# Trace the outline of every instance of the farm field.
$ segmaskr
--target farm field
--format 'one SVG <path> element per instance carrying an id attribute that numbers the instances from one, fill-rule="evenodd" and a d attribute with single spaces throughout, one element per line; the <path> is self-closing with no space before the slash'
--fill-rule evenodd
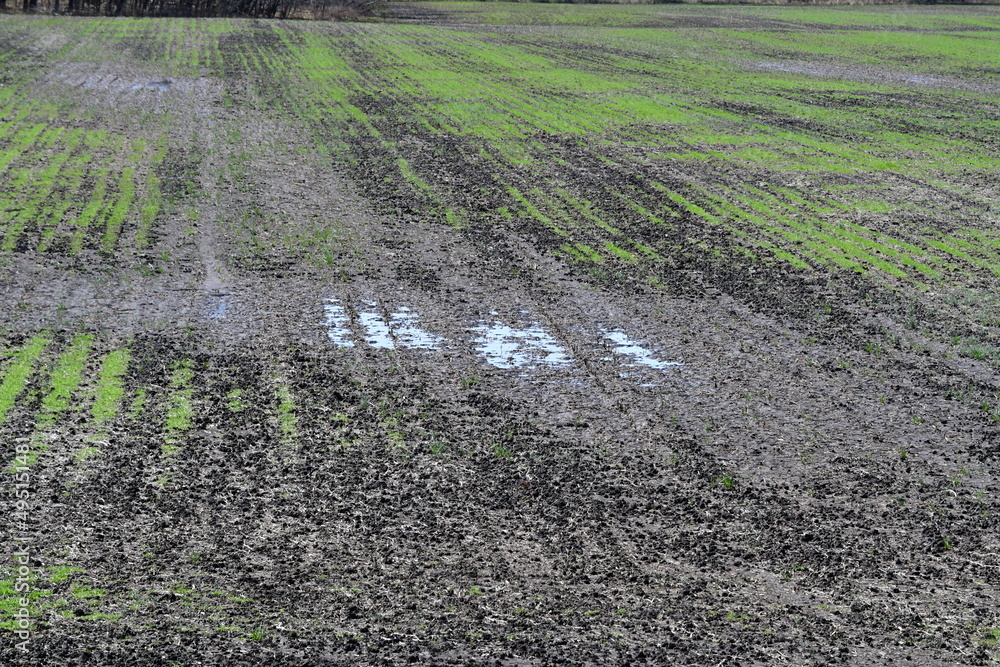
<path id="1" fill-rule="evenodd" d="M 1000 7 L 865 7 L 628 6 L 399 2 L 379 21 L 345 23 L 219 19 L 118 19 L 0 15 L 0 446 L 5 494 L 0 507 L 0 665 L 635 664 L 995 664 L 1000 654 Z M 30 615 L 31 637 L 18 637 L 19 614 Z"/>

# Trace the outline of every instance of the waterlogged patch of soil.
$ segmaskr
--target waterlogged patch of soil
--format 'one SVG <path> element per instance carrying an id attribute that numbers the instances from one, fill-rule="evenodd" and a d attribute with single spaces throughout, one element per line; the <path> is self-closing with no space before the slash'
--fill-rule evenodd
<path id="1" fill-rule="evenodd" d="M 392 334 L 387 323 L 381 314 L 375 310 L 375 302 L 363 302 L 363 308 L 358 314 L 358 319 L 366 334 L 365 343 L 374 348 L 391 349 L 395 347 Z"/>
<path id="2" fill-rule="evenodd" d="M 612 351 L 614 355 L 626 358 L 632 363 L 658 370 L 680 365 L 680 362 L 672 361 L 663 361 L 655 358 L 652 352 L 630 338 L 623 331 L 604 331 L 603 335 L 614 344 Z"/>
<path id="3" fill-rule="evenodd" d="M 209 317 L 212 319 L 221 319 L 225 318 L 229 307 L 229 302 L 230 296 L 225 294 L 221 294 L 219 295 L 211 295 L 209 305 Z"/>
<path id="4" fill-rule="evenodd" d="M 328 335 L 331 342 L 338 346 L 347 347 L 353 347 L 354 343 L 352 339 L 352 334 L 349 328 L 350 322 L 349 316 L 343 306 L 338 303 L 335 299 L 327 299 L 324 305 L 325 323 L 328 328 Z"/>
<path id="5" fill-rule="evenodd" d="M 474 329 L 478 335 L 475 342 L 477 351 L 484 357 L 487 363 L 502 369 L 522 368 L 533 365 L 545 365 L 558 366 L 570 364 L 571 360 L 557 340 L 539 324 L 532 324 L 522 327 L 513 327 L 500 323 L 480 324 Z"/>
<path id="6" fill-rule="evenodd" d="M 467 335 L 461 340 L 450 341 L 421 327 L 419 314 L 404 305 L 384 316 L 376 302 L 362 301 L 352 307 L 353 313 L 333 297 L 324 301 L 324 320 L 329 340 L 339 347 L 355 347 L 355 329 L 361 332 L 357 340 L 372 348 L 389 350 L 402 349 L 436 351 L 445 348 L 470 347 L 486 364 L 501 369 L 524 369 L 536 367 L 564 367 L 576 362 L 561 342 L 540 323 L 530 321 L 525 312 L 518 313 L 520 321 L 528 321 L 514 327 L 503 322 L 499 313 L 492 311 L 488 320 L 466 328 Z M 675 361 L 658 360 L 651 351 L 620 330 L 588 329 L 577 327 L 576 335 L 581 338 L 581 345 L 602 362 L 660 370 L 681 365 Z M 603 347 L 608 354 L 599 353 Z"/>
<path id="7" fill-rule="evenodd" d="M 418 315 L 404 306 L 390 314 L 389 326 L 399 344 L 406 348 L 415 349 L 434 350 L 439 348 L 443 342 L 443 338 L 420 328 Z"/>
<path id="8" fill-rule="evenodd" d="M 874 66 L 860 66 L 821 61 L 790 60 L 760 61 L 747 64 L 749 68 L 764 71 L 798 74 L 819 78 L 838 79 L 852 81 L 943 89 L 972 91 L 980 93 L 993 94 L 1000 92 L 1000 86 L 975 78 L 965 79 L 915 72 L 896 71 Z"/>
<path id="9" fill-rule="evenodd" d="M 163 80 L 150 81 L 143 84 L 133 84 L 130 89 L 134 91 L 142 90 L 169 91 L 175 82 L 171 79 L 161 79 Z"/>
<path id="10" fill-rule="evenodd" d="M 95 67 L 92 63 L 61 62 L 52 66 L 41 81 L 42 85 L 53 85 L 95 93 L 103 93 L 113 96 L 133 94 L 140 96 L 152 93 L 171 91 L 180 94 L 191 94 L 201 92 L 211 86 L 205 77 L 153 77 L 143 76 L 141 69 L 107 63 L 102 63 Z"/>

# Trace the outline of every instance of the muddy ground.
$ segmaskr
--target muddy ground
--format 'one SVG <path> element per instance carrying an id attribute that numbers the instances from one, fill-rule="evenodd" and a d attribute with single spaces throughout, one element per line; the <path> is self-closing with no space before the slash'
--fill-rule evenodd
<path id="1" fill-rule="evenodd" d="M 5 464 L 15 465 L 18 442 L 34 446 L 27 526 L 6 520 L 5 563 L 25 543 L 30 553 L 33 631 L 25 647 L 11 631 L 0 634 L 0 662 L 13 665 L 630 664 L 989 664 L 1000 656 L 1000 552 L 997 424 L 982 406 L 1000 392 L 994 361 L 938 354 L 933 344 L 864 349 L 877 324 L 864 295 L 882 298 L 890 288 L 839 270 L 804 272 L 741 260 L 720 263 L 681 245 L 655 285 L 639 273 L 596 274 L 552 254 L 549 237 L 517 218 L 504 225 L 450 225 L 385 187 L 378 170 L 316 148 L 316 126 L 277 115 L 266 96 L 291 95 L 284 82 L 263 82 L 225 62 L 226 77 L 166 76 L 136 53 L 105 63 L 59 51 L 59 23 L 5 18 L 4 33 L 20 59 L 5 61 L 27 96 L 79 110 L 70 125 L 168 141 L 158 177 L 175 204 L 160 211 L 151 247 L 141 250 L 128 221 L 114 253 L 90 243 L 80 253 L 36 251 L 40 229 L 4 256 L 0 286 L 5 368 L 33 335 L 47 336 L 46 350 L 0 426 Z M 94 338 L 70 406 L 46 422 L 49 377 L 63 352 L 83 333 Z M 94 412 L 102 354 L 124 349 L 131 355 L 113 419 L 101 423 Z M 490 183 L 466 163 L 457 190 Z M 241 39 L 254 40 L 264 24 L 247 21 Z M 331 229 L 337 242 L 296 243 Z"/>

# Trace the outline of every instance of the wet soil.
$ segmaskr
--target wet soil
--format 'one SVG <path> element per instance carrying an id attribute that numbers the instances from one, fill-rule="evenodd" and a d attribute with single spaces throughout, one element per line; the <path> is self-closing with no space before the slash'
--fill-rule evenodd
<path id="1" fill-rule="evenodd" d="M 39 95 L 56 87 L 93 111 L 92 119 L 141 136 L 143 114 L 166 108 L 174 123 L 162 172 L 164 191 L 183 203 L 162 215 L 154 247 L 76 263 L 27 251 L 9 256 L 0 274 L 0 322 L 9 347 L 45 330 L 62 346 L 78 331 L 94 332 L 99 352 L 129 346 L 133 361 L 124 379 L 129 402 L 142 390 L 150 406 L 142 415 L 122 411 L 107 433 L 102 453 L 82 467 L 73 456 L 87 435 L 83 410 L 61 422 L 38 466 L 33 494 L 33 567 L 77 566 L 104 594 L 99 608 L 83 597 L 41 612 L 26 654 L 0 636 L 0 661 L 11 665 L 742 664 L 987 664 L 998 656 L 993 630 L 1000 627 L 997 425 L 977 403 L 1000 391 L 995 365 L 904 346 L 864 351 L 883 311 L 902 308 L 894 291 L 842 273 L 808 273 L 732 258 L 716 260 L 686 241 L 698 221 L 683 217 L 674 231 L 678 249 L 654 289 L 643 275 L 590 273 L 551 255 L 555 240 L 526 224 L 450 226 L 384 186 L 375 148 L 357 143 L 354 154 L 373 159 L 348 166 L 315 149 L 310 128 L 269 114 L 261 94 L 283 94 L 282 82 L 254 83 L 241 73 L 223 82 L 165 77 L 140 65 L 76 63 L 37 80 Z M 161 455 L 174 367 L 185 359 L 193 367 L 195 415 L 178 456 Z M 461 150 L 425 153 L 469 193 L 467 210 L 492 209 L 489 177 Z M 2 426 L 6 462 L 34 430 L 40 384 Z M 635 178 L 584 163 L 580 181 Z M 278 385 L 295 396 L 295 426 L 282 422 Z M 319 251 L 303 243 L 318 223 L 334 235 Z M 728 247 L 723 232 L 696 231 L 716 248 Z M 239 154 L 251 156 L 240 175 L 228 167 Z"/>

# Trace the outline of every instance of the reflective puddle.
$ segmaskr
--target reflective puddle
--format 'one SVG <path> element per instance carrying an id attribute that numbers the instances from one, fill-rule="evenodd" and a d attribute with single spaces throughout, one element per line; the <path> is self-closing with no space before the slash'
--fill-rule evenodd
<path id="1" fill-rule="evenodd" d="M 389 350 L 399 348 L 433 351 L 446 346 L 446 338 L 421 328 L 419 314 L 404 305 L 385 317 L 374 301 L 360 300 L 355 317 L 336 299 L 331 298 L 324 301 L 325 324 L 330 342 L 342 347 L 354 347 L 357 336 L 352 330 L 353 319 L 363 336 L 360 340 L 372 348 Z M 512 326 L 499 322 L 499 313 L 493 312 L 490 321 L 481 322 L 470 330 L 474 335 L 473 348 L 488 364 L 501 369 L 519 369 L 531 367 L 564 367 L 573 365 L 573 359 L 558 339 L 538 322 L 524 326 Z M 644 367 L 660 371 L 683 364 L 679 362 L 661 360 L 650 350 L 620 330 L 599 328 L 592 336 L 599 340 L 602 336 L 607 342 L 591 350 L 605 361 L 627 368 Z M 225 312 L 224 302 L 221 313 Z"/>
<path id="2" fill-rule="evenodd" d="M 212 319 L 225 319 L 229 303 L 229 295 L 222 295 L 216 294 L 212 296 L 212 304 L 210 309 L 209 316 Z"/>
<path id="3" fill-rule="evenodd" d="M 374 348 L 387 349 L 395 349 L 390 329 L 387 323 L 377 311 L 375 303 L 368 301 L 364 301 L 363 304 L 368 310 L 358 312 L 358 318 L 359 322 L 368 334 L 366 340 L 367 344 Z"/>
<path id="4" fill-rule="evenodd" d="M 169 90 L 173 84 L 172 79 L 162 79 L 164 80 L 152 81 L 142 84 L 135 84 L 131 86 L 131 90 L 135 91 L 145 89 L 163 91 Z"/>
<path id="5" fill-rule="evenodd" d="M 390 313 L 388 321 L 381 314 L 375 302 L 363 300 L 357 313 L 357 322 L 365 333 L 364 342 L 376 349 L 394 349 L 398 346 L 413 349 L 437 350 L 445 342 L 442 337 L 424 330 L 418 325 L 419 319 L 418 314 L 405 307 L 400 307 L 397 311 Z M 345 347 L 354 347 L 353 335 L 350 329 L 351 317 L 345 308 L 335 299 L 325 299 L 324 308 L 328 336 L 333 343 Z"/>
<path id="6" fill-rule="evenodd" d="M 663 361 L 656 359 L 651 351 L 631 339 L 623 331 L 602 331 L 602 335 L 617 345 L 611 350 L 616 357 L 626 357 L 628 361 L 620 359 L 617 361 L 640 365 L 659 370 L 682 365 L 680 362 L 668 361 Z"/>
<path id="7" fill-rule="evenodd" d="M 345 309 L 334 299 L 326 299 L 324 305 L 325 323 L 327 327 L 328 337 L 334 344 L 344 347 L 353 347 L 354 345 L 349 327 L 350 319 Z"/>
<path id="8" fill-rule="evenodd" d="M 800 74 L 824 78 L 839 78 L 856 81 L 885 81 L 895 83 L 910 83 L 957 88 L 967 88 L 965 84 L 959 80 L 937 76 L 897 71 L 872 67 L 862 69 L 830 63 L 811 63 L 799 61 L 765 61 L 754 63 L 755 68 L 769 71 L 796 74 Z"/>
<path id="9" fill-rule="evenodd" d="M 556 339 L 538 324 L 525 328 L 514 328 L 501 324 L 490 324 L 477 327 L 473 330 L 480 334 L 476 341 L 476 349 L 491 365 L 504 369 L 521 368 L 533 365 L 546 365 L 559 366 L 569 364 L 571 360 Z"/>
<path id="10" fill-rule="evenodd" d="M 418 349 L 435 350 L 440 348 L 444 341 L 442 337 L 423 330 L 416 324 L 419 320 L 418 315 L 404 306 L 390 316 L 389 328 L 395 336 L 397 342 L 404 347 Z"/>
<path id="11" fill-rule="evenodd" d="M 760 62 L 755 64 L 762 69 L 773 71 L 801 74 L 805 74 L 818 77 L 827 76 L 835 76 L 831 68 L 823 68 L 819 66 L 795 62 Z"/>

